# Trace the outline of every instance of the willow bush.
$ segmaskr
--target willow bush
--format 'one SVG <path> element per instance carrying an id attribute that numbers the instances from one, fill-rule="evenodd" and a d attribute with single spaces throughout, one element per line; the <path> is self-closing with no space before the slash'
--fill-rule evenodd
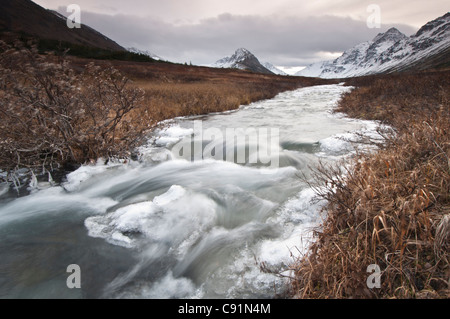
<path id="1" fill-rule="evenodd" d="M 129 85 L 129 80 L 113 67 L 101 68 L 88 63 L 81 71 L 72 70 L 64 58 L 40 55 L 35 46 L 28 47 L 18 44 L 13 46 L 0 42 L 0 168 L 6 171 L 22 167 L 32 168 L 41 167 L 48 169 L 61 166 L 68 163 L 81 163 L 101 157 L 119 156 L 128 156 L 131 148 L 139 141 L 148 125 L 145 125 L 146 117 L 140 118 L 141 123 L 131 123 L 130 112 L 135 111 L 140 107 L 143 96 L 142 90 Z"/>

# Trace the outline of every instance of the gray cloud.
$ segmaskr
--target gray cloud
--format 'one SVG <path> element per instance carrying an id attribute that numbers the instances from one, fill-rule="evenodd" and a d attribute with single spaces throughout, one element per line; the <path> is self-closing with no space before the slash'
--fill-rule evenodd
<path id="1" fill-rule="evenodd" d="M 327 58 L 326 52 L 342 52 L 358 43 L 372 39 L 379 32 L 387 30 L 391 25 L 383 25 L 381 29 L 368 29 L 366 23 L 349 18 L 332 16 L 306 17 L 287 17 L 250 15 L 237 15 L 225 13 L 213 18 L 201 19 L 198 23 L 190 24 L 171 23 L 155 18 L 147 18 L 122 14 L 110 15 L 82 11 L 82 22 L 98 30 L 125 47 L 135 47 L 148 50 L 165 58 L 177 62 L 191 61 L 195 64 L 204 64 L 213 63 L 218 59 L 231 54 L 239 47 L 246 47 L 262 60 L 278 65 L 293 66 L 305 65 Z M 415 28 L 405 25 L 394 25 L 408 35 L 415 32 Z M 65 8 L 57 10 L 64 14 Z"/>
<path id="2" fill-rule="evenodd" d="M 376 3 L 381 9 L 383 23 L 403 23 L 418 28 L 427 22 L 446 13 L 449 9 L 448 0 L 379 0 L 375 1 L 371 0 L 270 0 L 181 0 L 126 0 L 33 0 L 47 8 L 56 8 L 60 6 L 66 6 L 74 2 L 81 6 L 83 11 L 107 14 L 122 13 L 127 15 L 156 17 L 169 22 L 197 22 L 202 19 L 217 16 L 225 12 L 235 15 L 256 15 L 261 16 L 276 15 L 280 17 L 293 16 L 302 17 L 332 15 L 330 16 L 350 17 L 356 20 L 364 21 L 368 18 L 367 6 Z"/>

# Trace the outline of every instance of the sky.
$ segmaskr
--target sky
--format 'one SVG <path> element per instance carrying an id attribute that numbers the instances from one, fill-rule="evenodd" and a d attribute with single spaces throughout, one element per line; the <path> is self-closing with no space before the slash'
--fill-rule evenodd
<path id="1" fill-rule="evenodd" d="M 269 62 L 288 71 L 296 70 L 311 63 L 337 58 L 344 51 L 359 43 L 370 40 L 391 27 L 395 27 L 408 36 L 412 35 L 424 24 L 447 13 L 450 8 L 449 0 L 275 0 L 126 0 L 33 0 L 44 8 L 56 10 L 68 17 L 67 6 L 74 3 L 81 7 L 81 23 L 88 25 L 112 39 L 125 48 L 133 47 L 151 52 L 169 61 L 202 65 L 210 64 L 226 56 L 231 56 L 237 48 L 246 48 L 256 55 L 261 62 Z M 377 26 L 374 22 L 381 22 Z"/>

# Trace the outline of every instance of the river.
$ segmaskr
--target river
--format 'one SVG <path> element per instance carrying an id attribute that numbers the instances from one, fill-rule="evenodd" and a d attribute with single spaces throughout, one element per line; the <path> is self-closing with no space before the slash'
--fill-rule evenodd
<path id="1" fill-rule="evenodd" d="M 309 178 L 310 171 L 319 161 L 334 162 L 353 153 L 356 145 L 342 139 L 355 137 L 355 131 L 373 135 L 377 126 L 374 122 L 354 120 L 331 112 L 342 94 L 351 88 L 340 85 L 326 85 L 304 88 L 279 94 L 275 98 L 250 104 L 235 111 L 167 121 L 149 137 L 148 142 L 139 148 L 140 157 L 136 160 L 123 162 L 101 161 L 94 165 L 85 165 L 67 175 L 60 185 L 31 182 L 29 195 L 16 198 L 12 190 L 0 193 L 0 298 L 272 298 L 285 290 L 286 278 L 260 271 L 260 265 L 289 276 L 287 267 L 306 250 L 314 227 L 318 226 L 324 217 L 319 211 L 324 202 L 314 199 L 314 194 L 301 177 Z M 69 289 L 67 266 L 74 264 L 79 266 L 81 288 Z M 234 134 L 233 143 L 227 144 Z"/>

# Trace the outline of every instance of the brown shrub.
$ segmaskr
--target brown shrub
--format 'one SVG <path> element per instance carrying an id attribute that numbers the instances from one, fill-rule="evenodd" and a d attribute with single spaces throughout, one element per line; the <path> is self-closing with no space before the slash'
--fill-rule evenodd
<path id="1" fill-rule="evenodd" d="M 67 163 L 78 163 L 104 156 L 124 156 L 142 135 L 143 126 L 129 124 L 128 113 L 138 107 L 143 95 L 141 90 L 129 87 L 129 80 L 112 68 L 102 69 L 91 64 L 86 66 L 82 72 L 76 72 L 68 66 L 65 60 L 61 59 L 57 62 L 50 62 L 47 57 L 39 55 L 35 48 L 28 49 L 19 45 L 16 49 L 1 42 L 0 56 L 0 168 L 7 170 L 25 167 L 40 167 L 49 168 Z"/>

